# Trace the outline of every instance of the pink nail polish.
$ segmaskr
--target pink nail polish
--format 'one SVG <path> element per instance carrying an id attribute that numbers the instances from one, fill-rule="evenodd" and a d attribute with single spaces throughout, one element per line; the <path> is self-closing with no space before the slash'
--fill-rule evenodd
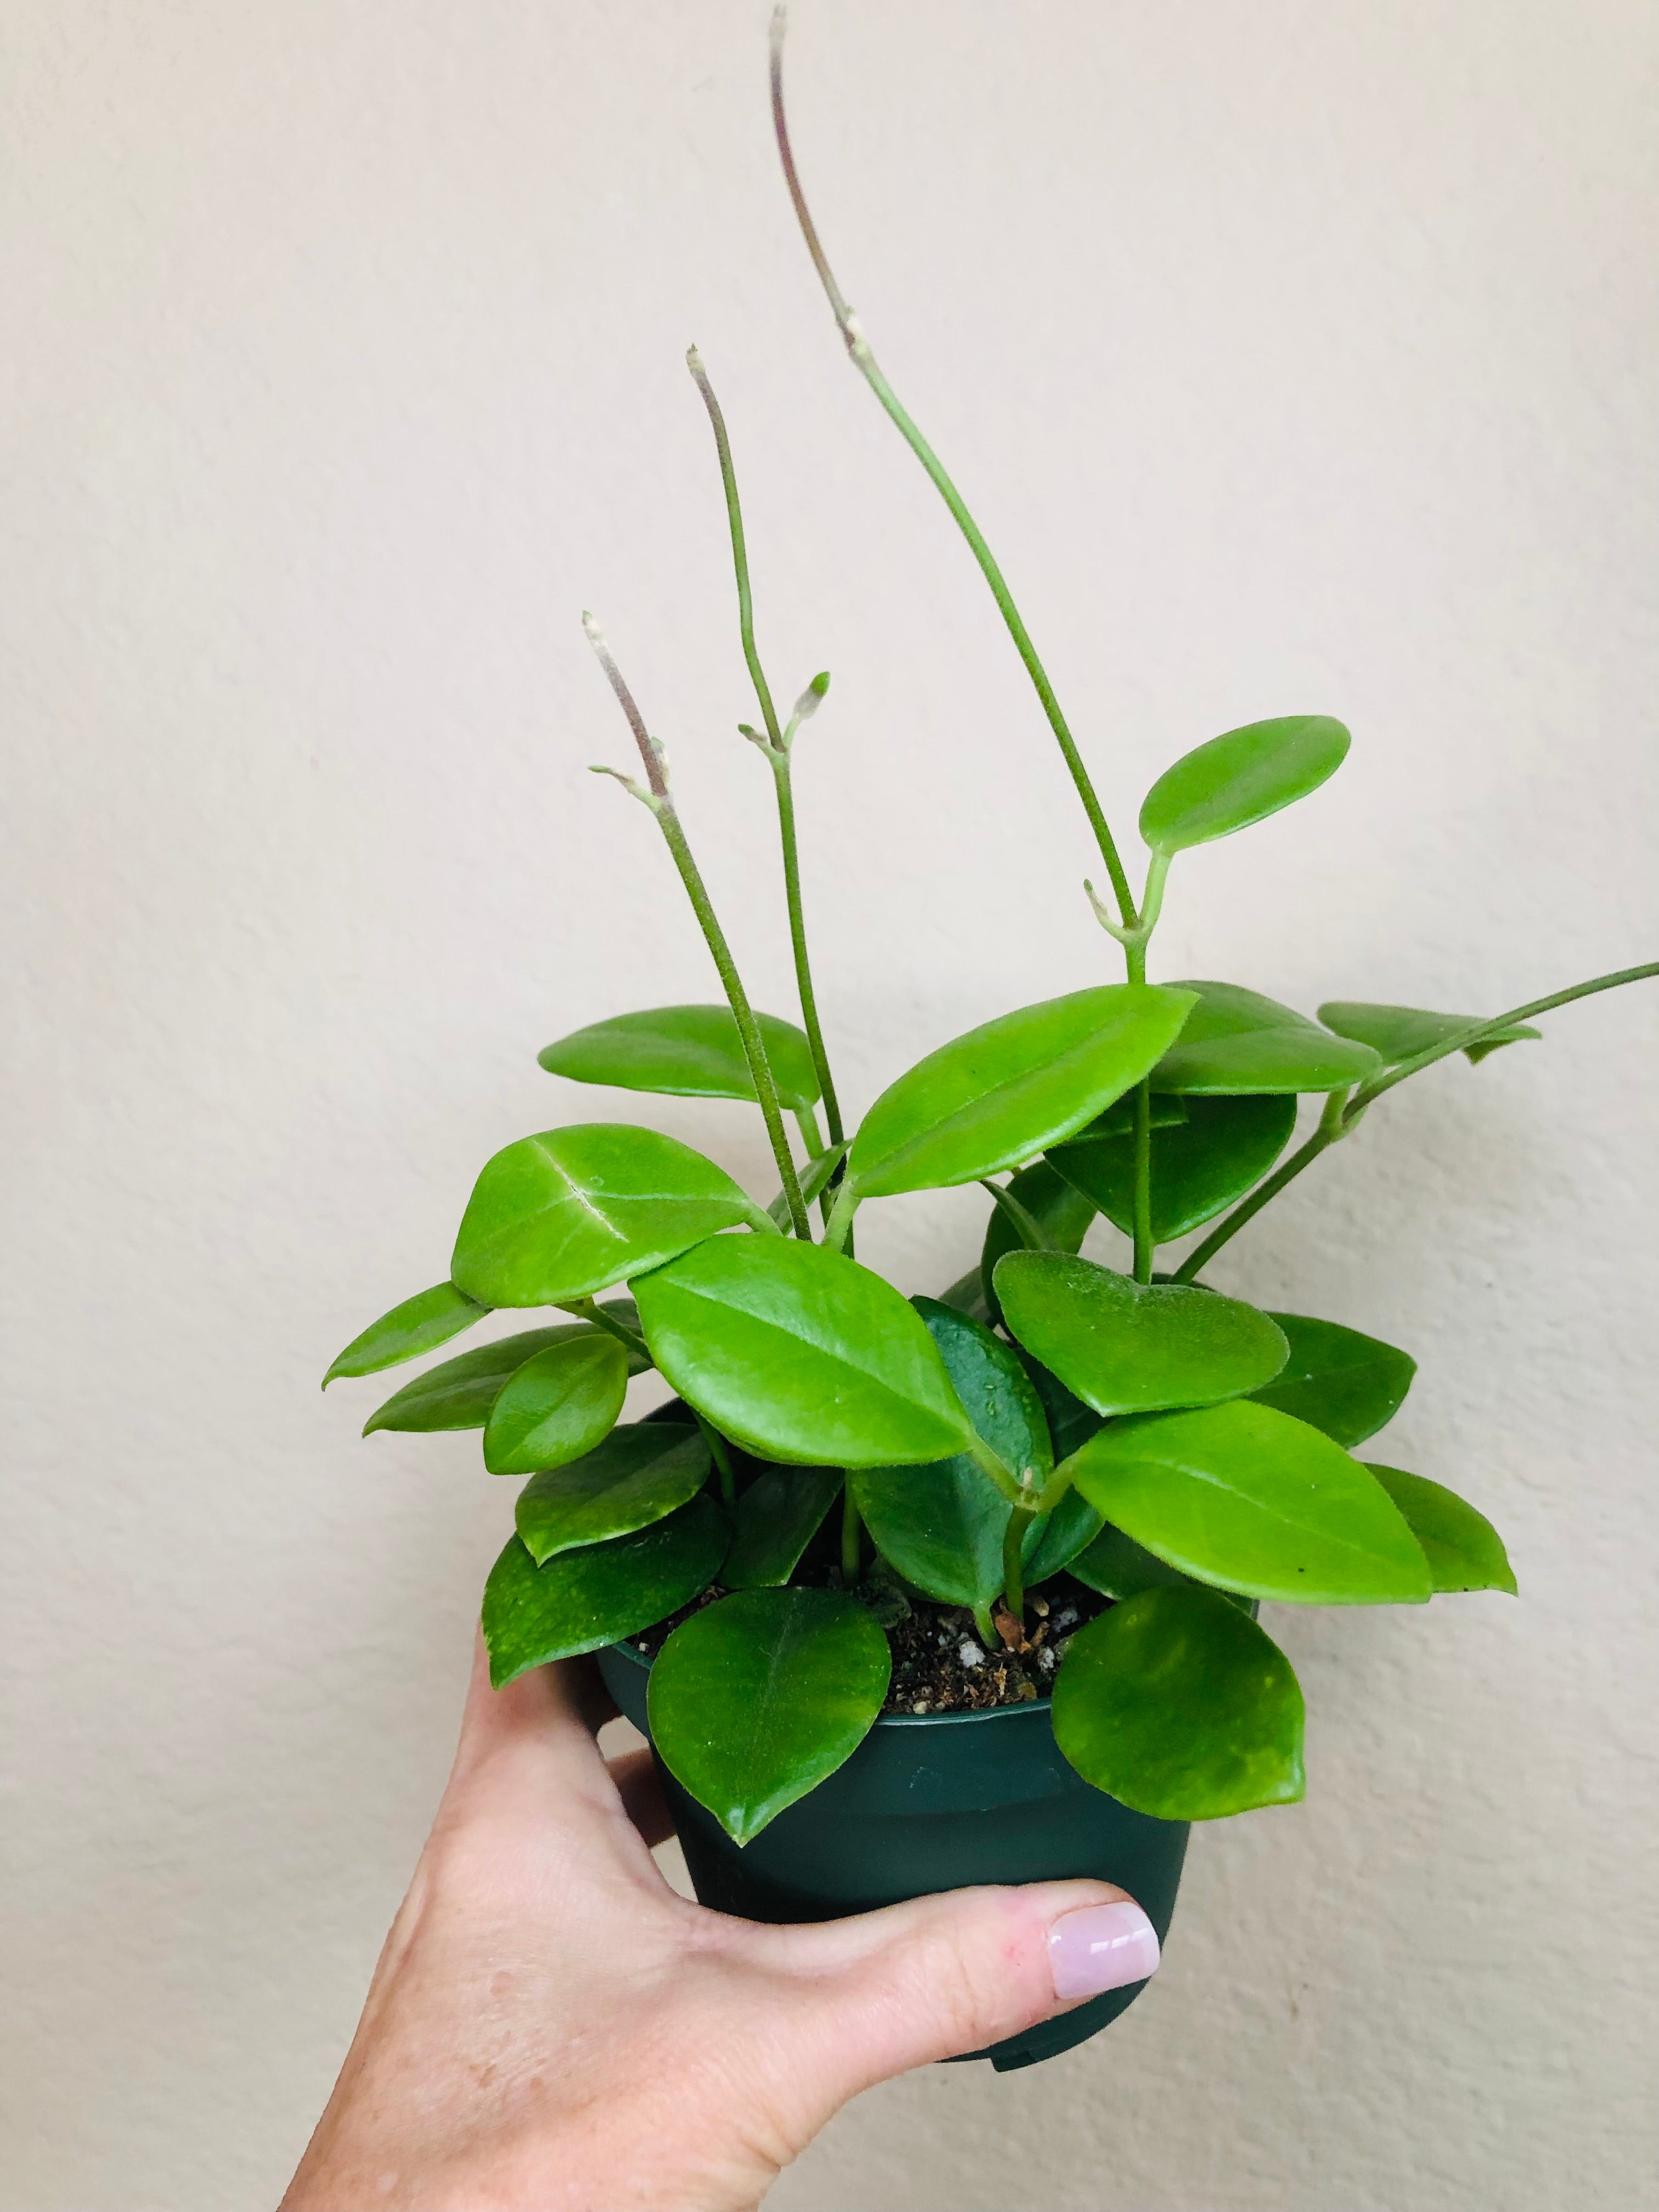
<path id="1" fill-rule="evenodd" d="M 1060 1917 L 1049 1929 L 1048 1944 L 1054 1993 L 1062 2002 L 1082 1998 L 1146 1979 L 1157 1971 L 1160 1955 L 1158 1936 L 1145 1912 L 1131 1900 L 1122 1900 L 1074 1911 Z"/>

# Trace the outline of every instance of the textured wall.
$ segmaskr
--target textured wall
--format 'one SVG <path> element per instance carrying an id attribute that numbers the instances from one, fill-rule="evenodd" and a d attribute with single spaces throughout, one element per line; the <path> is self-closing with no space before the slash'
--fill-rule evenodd
<path id="1" fill-rule="evenodd" d="M 273 2199 L 326 2090 L 447 1762 L 477 1591 L 508 1516 L 469 1438 L 355 1440 L 374 1386 L 317 1395 L 325 1361 L 370 1315 L 438 1275 L 477 1164 L 516 1133 L 629 1103 L 553 1085 L 532 1058 L 550 1036 L 617 1007 L 711 994 L 711 975 L 645 818 L 584 768 L 628 749 L 575 617 L 599 609 L 678 765 L 686 815 L 760 1000 L 789 1003 L 765 775 L 731 731 L 745 696 L 708 430 L 680 357 L 695 337 L 723 393 L 744 474 L 765 649 L 782 690 L 827 664 L 836 690 L 799 756 L 808 885 L 830 1029 L 852 1102 L 974 1020 L 1113 972 L 1080 897 L 1089 841 L 1023 677 L 941 510 L 842 358 L 787 217 L 763 113 L 763 1 L 11 0 L 3 40 L 7 739 L 6 1456 L 6 2206 L 186 2212 Z M 829 239 L 886 365 L 978 502 L 1120 823 L 1176 750 L 1252 716 L 1317 706 L 1354 726 L 1351 763 L 1308 806 L 1180 866 L 1154 971 L 1244 979 L 1304 1006 L 1345 994 L 1486 1010 L 1655 951 L 1655 15 L 1637 0 L 1197 0 L 1175 7 L 1050 0 L 799 0 L 793 57 L 799 145 Z M 1032 2076 L 939 2069 L 867 2096 L 778 2188 L 779 2206 L 1259 2208 L 1308 2212 L 1653 2204 L 1654 1793 L 1655 997 L 1630 993 L 1557 1016 L 1547 1042 L 1411 1085 L 1227 1256 L 1227 1286 L 1377 1330 L 1424 1360 L 1389 1454 L 1467 1489 L 1507 1531 L 1524 1592 L 1408 1612 L 1275 1618 L 1310 1694 L 1310 1802 L 1200 1833 L 1166 1972 L 1120 2028 Z M 935 1287 L 965 1263 L 983 1206 L 963 1195 L 872 1208 L 864 1249 L 907 1288 Z M 665 1105 L 663 1122 L 768 1188 L 763 1147 L 738 1109 Z"/>

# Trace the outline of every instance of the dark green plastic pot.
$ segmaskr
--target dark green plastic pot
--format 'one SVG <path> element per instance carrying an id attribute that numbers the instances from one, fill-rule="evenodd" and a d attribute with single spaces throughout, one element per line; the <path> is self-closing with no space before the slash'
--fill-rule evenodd
<path id="1" fill-rule="evenodd" d="M 763 1923 L 788 1923 L 837 1917 L 963 1886 L 1090 1877 L 1116 1883 L 1146 1910 L 1163 1942 L 1172 1917 L 1188 1840 L 1188 1826 L 1139 1814 L 1085 1783 L 1058 1751 L 1048 1699 L 980 1712 L 883 1718 L 838 1771 L 740 1849 L 656 1760 L 698 1900 L 714 1910 Z M 974 2054 L 1003 2071 L 1038 2063 L 1083 2042 L 1119 2016 L 1146 1985 L 1144 1982 L 1103 1994 L 1070 2012 Z M 622 1711 L 646 1735 L 648 1662 L 623 1643 L 598 1653 L 604 1680 Z"/>

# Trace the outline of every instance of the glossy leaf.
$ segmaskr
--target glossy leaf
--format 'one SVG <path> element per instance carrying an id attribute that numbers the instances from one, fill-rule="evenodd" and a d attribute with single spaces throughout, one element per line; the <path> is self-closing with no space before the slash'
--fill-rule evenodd
<path id="1" fill-rule="evenodd" d="M 469 1294 L 503 1307 L 558 1304 L 592 1292 L 659 1264 L 723 1230 L 755 1221 L 760 1210 L 723 1170 L 695 1150 L 655 1131 L 622 1124 L 586 1124 L 551 1131 L 520 1140 L 495 1155 L 483 1170 L 464 1216 L 452 1264 L 453 1278 Z"/>
<path id="2" fill-rule="evenodd" d="M 1174 1821 L 1208 1820 L 1300 1800 L 1304 1794 L 1303 1695 L 1288 1660 L 1255 1622 L 1214 1591 L 1192 1588 L 1150 1589 L 1116 1606 L 1074 1635 L 1054 1684 L 1052 1721 L 1059 1748 L 1084 1778 L 1137 1811 Z"/>
<path id="3" fill-rule="evenodd" d="M 1094 1204 L 1046 1161 L 1038 1161 L 1016 1174 L 1006 1187 L 1008 1194 L 1038 1222 L 1056 1249 L 1074 1253 L 1079 1249 L 1097 1210 Z M 995 1325 L 1002 1318 L 992 1284 L 995 1263 L 1008 1251 L 1024 1248 L 1014 1223 L 997 1206 L 987 1225 L 980 1263 L 981 1292 L 988 1318 Z"/>
<path id="4" fill-rule="evenodd" d="M 538 1565 L 563 1551 L 605 1541 L 652 1524 L 688 1503 L 703 1486 L 712 1463 L 708 1444 L 700 1431 L 689 1425 L 644 1422 L 613 1429 L 597 1447 L 578 1461 L 537 1474 L 520 1494 L 514 1512 L 519 1537 Z"/>
<path id="5" fill-rule="evenodd" d="M 1503 1542 L 1492 1524 L 1467 1501 L 1443 1485 L 1405 1471 L 1369 1462 L 1369 1470 L 1386 1491 L 1407 1522 L 1427 1558 L 1436 1594 L 1493 1589 L 1516 1595 L 1516 1579 Z"/>
<path id="6" fill-rule="evenodd" d="M 1042 1404 L 1048 1426 L 1056 1465 L 1067 1457 L 1103 1425 L 1103 1417 L 1073 1394 L 1047 1368 L 1022 1346 L 1016 1344 L 1016 1349 Z"/>
<path id="7" fill-rule="evenodd" d="M 1120 1098 L 1079 1133 L 1078 1141 L 1093 1136 L 1126 1136 L 1133 1134 L 1135 1117 L 1133 1093 Z M 1149 1099 L 1150 1127 L 1154 1129 L 1179 1125 L 1188 1118 L 1185 1098 L 1174 1092 L 1152 1091 Z"/>
<path id="8" fill-rule="evenodd" d="M 1437 1012 L 1392 1005 L 1332 1001 L 1319 1007 L 1319 1021 L 1337 1034 L 1370 1046 L 1388 1065 L 1395 1065 L 1466 1031 L 1480 1017 Z M 1516 1023 L 1500 1028 L 1474 1046 L 1464 1048 L 1465 1055 L 1473 1065 L 1506 1045 L 1518 1041 L 1539 1039 L 1542 1033 L 1532 1024 Z"/>
<path id="9" fill-rule="evenodd" d="M 497 1397 L 510 1376 L 528 1360 L 555 1345 L 600 1335 L 591 1324 L 574 1322 L 502 1338 L 422 1372 L 380 1407 L 365 1425 L 364 1435 L 382 1430 L 406 1432 L 430 1432 L 483 1428 Z M 605 1303 L 605 1309 L 632 1327 L 638 1320 L 630 1300 Z M 629 1372 L 643 1371 L 648 1363 L 642 1359 L 629 1359 Z"/>
<path id="10" fill-rule="evenodd" d="M 1182 757 L 1157 781 L 1142 804 L 1139 827 L 1143 840 L 1155 853 L 1170 854 L 1234 833 L 1272 815 L 1318 788 L 1340 765 L 1349 749 L 1350 734 L 1342 724 L 1326 715 L 1278 717 L 1237 728 L 1204 744 Z"/>
<path id="11" fill-rule="evenodd" d="M 1036 1518 L 1022 1547 L 1024 1577 L 1028 1590 L 1069 1566 L 1087 1550 L 1102 1528 L 1102 1516 L 1082 1494 L 1074 1488 L 1066 1490 L 1051 1512 Z"/>
<path id="12" fill-rule="evenodd" d="M 727 1523 L 719 1507 L 703 1494 L 669 1516 L 629 1534 L 562 1553 L 539 1568 L 516 1534 L 498 1558 L 485 1587 L 482 1621 L 493 1685 L 498 1688 L 532 1667 L 596 1650 L 662 1620 L 704 1589 L 717 1574 L 727 1540 Z"/>
<path id="13" fill-rule="evenodd" d="M 509 1377 L 492 1407 L 483 1438 L 483 1462 L 492 1474 L 514 1475 L 562 1468 L 589 1453 L 609 1434 L 620 1417 L 628 1383 L 627 1361 L 621 1344 L 609 1336 L 596 1334 L 550 1346 L 526 1363 Z"/>
<path id="14" fill-rule="evenodd" d="M 1109 1523 L 1103 1525 L 1095 1539 L 1070 1562 L 1070 1572 L 1086 1586 L 1116 1601 L 1125 1601 L 1153 1588 L 1203 1588 Z M 1218 1593 L 1248 1611 L 1254 1601 L 1236 1593 L 1221 1591 Z"/>
<path id="15" fill-rule="evenodd" d="M 1381 1058 L 1366 1045 L 1338 1037 L 1292 1010 L 1243 987 L 1214 981 L 1191 981 L 1177 986 L 1200 997 L 1178 1040 L 1152 1072 L 1152 1088 L 1180 1093 L 1232 1096 L 1261 1093 L 1316 1093 L 1346 1088 L 1381 1070 Z"/>
<path id="16" fill-rule="evenodd" d="M 1201 1410 L 1144 1416 L 1109 1423 L 1072 1461 L 1073 1480 L 1108 1522 L 1194 1579 L 1259 1599 L 1316 1604 L 1420 1602 L 1432 1592 L 1427 1562 L 1408 1526 L 1376 1478 L 1319 1431 L 1258 1403 L 1236 1401 Z"/>
<path id="17" fill-rule="evenodd" d="M 988 1443 L 1018 1479 L 1027 1475 L 1037 1485 L 1054 1468 L 1053 1449 L 1041 1402 L 1016 1352 L 981 1323 L 942 1302 L 919 1297 L 911 1302 L 932 1337 L 960 1402 L 980 1437 Z"/>
<path id="18" fill-rule="evenodd" d="M 821 1245 L 769 1237 L 714 1238 L 634 1284 L 644 1331 L 657 1364 L 676 1390 L 726 1435 L 762 1458 L 788 1463 L 846 1467 L 911 1463 L 940 1457 L 965 1444 L 972 1432 L 933 1340 L 918 1315 L 884 1279 Z"/>
<path id="19" fill-rule="evenodd" d="M 786 1583 L 842 1489 L 843 1475 L 837 1468 L 793 1467 L 765 1468 L 751 1481 L 738 1500 L 731 1546 L 720 1577 L 728 1589 L 781 1586 Z"/>
<path id="20" fill-rule="evenodd" d="M 724 1004 L 671 1006 L 617 1016 L 582 1029 L 544 1048 L 538 1057 L 544 1070 L 579 1081 L 665 1095 L 728 1098 L 757 1103 L 757 1094 L 734 1017 Z M 821 1093 L 807 1038 L 798 1027 L 773 1015 L 757 1015 L 769 1065 L 784 1108 L 797 1112 L 817 1103 Z"/>
<path id="21" fill-rule="evenodd" d="M 1267 1387 L 1252 1394 L 1259 1402 L 1297 1417 L 1347 1448 L 1365 1440 L 1388 1423 L 1405 1398 L 1416 1371 L 1416 1363 L 1407 1353 L 1342 1325 L 1300 1316 L 1279 1313 L 1271 1316 L 1289 1340 L 1289 1358 L 1279 1376 Z"/>
<path id="22" fill-rule="evenodd" d="M 446 1281 L 404 1301 L 373 1322 L 338 1354 L 327 1370 L 322 1387 L 340 1376 L 357 1377 L 378 1371 L 431 1351 L 477 1322 L 491 1310 Z"/>
<path id="23" fill-rule="evenodd" d="M 777 1815 L 844 1763 L 878 1717 L 891 1669 L 886 1636 L 862 1605 L 839 1592 L 792 1589 L 744 1590 L 699 1611 L 673 1631 L 651 1668 L 647 1701 L 653 1743 L 665 1765 L 691 1796 L 711 1811 L 736 1844 L 745 1845 Z"/>
<path id="24" fill-rule="evenodd" d="M 1181 1237 L 1227 1209 L 1255 1185 L 1279 1157 L 1296 1124 L 1297 1103 L 1295 1095 L 1194 1097 L 1183 1120 L 1152 1130 L 1152 1230 L 1155 1243 Z M 1079 1137 L 1050 1151 L 1047 1159 L 1077 1191 L 1127 1235 L 1133 1235 L 1135 1179 L 1133 1136 L 1099 1135 L 1085 1130 Z"/>
<path id="25" fill-rule="evenodd" d="M 960 1036 L 917 1063 L 878 1098 L 859 1128 L 849 1155 L 848 1173 L 861 1198 L 962 1184 L 1016 1165 L 1077 1130 L 1144 1077 L 1178 1034 L 1190 1003 L 1179 989 L 1125 984 L 1081 991 L 1018 1010 Z"/>
<path id="26" fill-rule="evenodd" d="M 1269 1317 L 1243 1302 L 1188 1285 L 1138 1285 L 1129 1278 L 1074 1255 L 1018 1252 L 1000 1261 L 994 1284 L 1009 1328 L 1070 1390 L 1100 1413 L 1110 1415 L 1214 1404 L 1253 1391 L 1283 1368 L 1289 1348 L 1285 1337 Z"/>

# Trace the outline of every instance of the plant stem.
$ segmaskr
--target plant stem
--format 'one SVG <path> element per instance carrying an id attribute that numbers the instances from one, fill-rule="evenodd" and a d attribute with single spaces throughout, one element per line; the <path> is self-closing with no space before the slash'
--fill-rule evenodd
<path id="1" fill-rule="evenodd" d="M 726 500 L 738 599 L 742 648 L 771 746 L 781 750 L 782 736 L 769 688 L 759 659 L 754 635 L 752 597 L 743 520 L 729 440 L 722 412 L 696 345 L 687 349 L 687 364 L 704 403 L 714 431 Z"/>
<path id="2" fill-rule="evenodd" d="M 849 1244 L 854 1218 L 859 1202 L 849 1182 L 844 1180 L 839 1184 L 825 1227 L 823 1241 L 827 1249 L 846 1252 Z"/>
<path id="3" fill-rule="evenodd" d="M 799 874 L 790 752 L 785 748 L 771 757 L 778 814 L 788 917 L 799 1003 L 815 1071 L 819 1082 L 830 1144 L 842 1142 L 844 1130 L 817 1006 L 805 932 Z M 831 1195 L 826 1193 L 826 1209 Z"/>
<path id="4" fill-rule="evenodd" d="M 673 804 L 663 748 L 648 732 L 634 698 L 596 623 L 586 614 L 583 624 L 635 738 L 647 774 L 648 791 L 625 776 L 619 779 L 652 810 L 669 848 L 718 970 L 738 1028 L 771 1143 L 796 1236 L 810 1241 L 811 1231 L 782 1117 L 781 1103 L 758 1024 Z"/>
<path id="5" fill-rule="evenodd" d="M 862 1524 L 852 1491 L 849 1475 L 844 1480 L 841 1561 L 843 1583 L 849 1590 L 861 1579 L 860 1534 Z"/>
<path id="6" fill-rule="evenodd" d="M 1003 1553 L 1004 1598 L 1006 1607 L 1017 1623 L 1024 1623 L 1023 1547 L 1024 1536 L 1034 1516 L 1030 1510 L 1016 1505 L 1012 1513 L 1004 1537 Z"/>
<path id="7" fill-rule="evenodd" d="M 810 1159 L 817 1157 L 826 1147 L 813 1109 L 810 1105 L 794 1109 L 797 1124 Z"/>
<path id="8" fill-rule="evenodd" d="M 560 1303 L 559 1310 L 567 1311 L 611 1335 L 628 1350 L 653 1364 L 649 1348 L 644 1338 L 619 1320 L 599 1307 L 592 1297 Z"/>
<path id="9" fill-rule="evenodd" d="M 1133 1277 L 1138 1285 L 1150 1285 L 1153 1270 L 1154 1246 L 1152 1226 L 1151 1178 L 1152 1170 L 1151 1088 L 1149 1075 L 1136 1086 L 1133 1113 Z M 1146 925 L 1135 930 L 1124 945 L 1127 979 L 1131 984 L 1145 985 L 1146 979 L 1146 943 L 1151 927 Z M 1143 913 L 1152 909 L 1150 897 L 1143 901 Z"/>
<path id="10" fill-rule="evenodd" d="M 954 483 L 882 374 L 855 315 L 842 293 L 826 258 L 802 190 L 788 136 L 782 85 L 783 9 L 773 15 L 771 38 L 771 97 L 775 134 L 785 179 L 805 241 L 852 360 L 939 492 L 978 563 L 1036 692 L 1089 820 L 1127 927 L 1133 925 L 1136 909 L 1109 824 L 1050 682 L 996 561 Z"/>
<path id="11" fill-rule="evenodd" d="M 692 1416 L 708 1443 L 718 1473 L 722 1505 L 730 1512 L 736 1506 L 735 1471 L 726 1439 L 717 1429 L 694 1408 Z"/>
<path id="12" fill-rule="evenodd" d="M 1190 1284 L 1210 1259 L 1263 1207 L 1339 1138 L 1340 1132 L 1328 1130 L 1322 1120 L 1320 1127 L 1296 1153 L 1252 1191 L 1182 1263 L 1175 1272 L 1174 1279 L 1177 1284 Z"/>

